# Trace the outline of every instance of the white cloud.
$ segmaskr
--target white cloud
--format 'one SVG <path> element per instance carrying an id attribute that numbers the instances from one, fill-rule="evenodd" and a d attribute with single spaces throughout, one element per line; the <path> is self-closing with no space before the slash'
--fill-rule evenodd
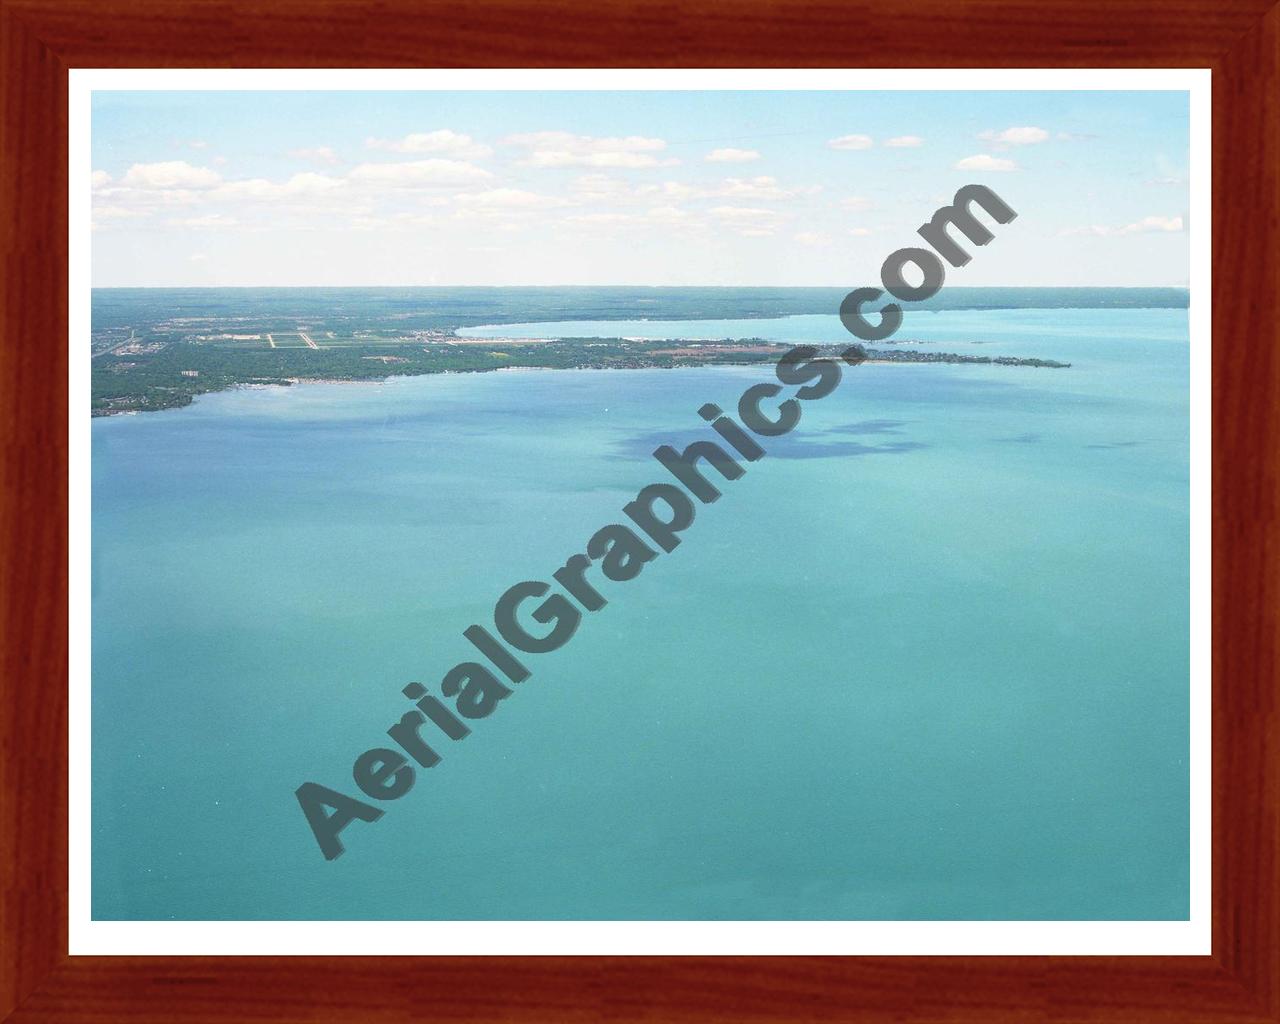
<path id="1" fill-rule="evenodd" d="M 782 216 L 775 210 L 761 208 L 741 207 L 724 205 L 711 208 L 707 213 L 744 236 L 761 237 L 773 234 L 781 224 Z"/>
<path id="2" fill-rule="evenodd" d="M 91 188 L 96 189 L 104 188 L 111 183 L 111 177 L 107 172 L 99 170 L 94 170 L 91 176 Z"/>
<path id="3" fill-rule="evenodd" d="M 123 205 L 146 212 L 159 208 L 191 205 L 214 194 L 218 190 L 167 189 L 126 187 L 118 184 L 110 184 L 94 192 L 95 203 L 106 202 Z"/>
<path id="4" fill-rule="evenodd" d="M 400 212 L 395 215 L 391 222 L 400 227 L 417 228 L 437 224 L 437 218 L 429 214 L 406 212 Z"/>
<path id="5" fill-rule="evenodd" d="M 584 154 L 558 150 L 541 150 L 533 152 L 525 159 L 519 162 L 526 166 L 553 168 L 583 166 L 607 168 L 632 169 L 675 165 L 680 162 L 673 158 L 659 159 L 649 154 L 626 151 L 604 151 Z"/>
<path id="6" fill-rule="evenodd" d="M 677 227 L 695 224 L 694 218 L 688 211 L 669 205 L 651 207 L 645 214 L 646 220 L 654 224 L 670 227 Z"/>
<path id="7" fill-rule="evenodd" d="M 148 210 L 138 210 L 131 206 L 121 206 L 105 205 L 95 201 L 93 205 L 93 213 L 90 220 L 90 228 L 95 231 L 110 227 L 119 221 L 147 215 Z"/>
<path id="8" fill-rule="evenodd" d="M 277 198 L 283 186 L 265 179 L 256 178 L 238 180 L 220 185 L 210 193 L 211 197 L 218 200 L 264 200 Z"/>
<path id="9" fill-rule="evenodd" d="M 126 186 L 143 189 L 185 189 L 208 188 L 218 185 L 222 179 L 218 173 L 209 168 L 193 166 L 185 161 L 169 161 L 147 164 L 133 164 L 126 173 L 121 182 Z"/>
<path id="10" fill-rule="evenodd" d="M 755 161 L 761 158 L 761 154 L 755 150 L 731 148 L 719 148 L 711 151 L 704 159 L 708 162 L 738 163 Z"/>
<path id="11" fill-rule="evenodd" d="M 854 196 L 842 199 L 840 204 L 843 208 L 851 210 L 865 210 L 871 206 L 872 202 L 869 198 L 860 196 Z"/>
<path id="12" fill-rule="evenodd" d="M 731 220 L 739 220 L 745 218 L 774 218 L 778 215 L 776 211 L 770 209 L 727 206 L 717 206 L 708 210 L 712 215 Z"/>
<path id="13" fill-rule="evenodd" d="M 476 193 L 456 195 L 455 202 L 463 208 L 515 210 L 544 208 L 563 205 L 563 200 L 523 190 L 510 188 L 498 188 Z"/>
<path id="14" fill-rule="evenodd" d="M 654 156 L 667 148 L 663 139 L 636 136 L 620 137 L 598 137 L 580 136 L 558 130 L 510 135 L 502 141 L 506 144 L 526 148 L 527 154 L 520 162 L 524 166 L 549 167 L 643 168 L 658 166 L 670 166 L 680 163 L 677 159 Z"/>
<path id="15" fill-rule="evenodd" d="M 570 189 L 575 201 L 586 202 L 639 203 L 652 201 L 656 198 L 679 200 L 706 196 L 712 194 L 684 183 L 672 181 L 644 184 L 636 186 L 623 179 L 601 174 L 589 174 L 578 177 L 571 184 Z"/>
<path id="16" fill-rule="evenodd" d="M 338 164 L 340 160 L 332 148 L 325 146 L 320 147 L 295 149 L 289 151 L 288 155 L 293 158 L 306 161 L 326 164 L 331 166 Z"/>
<path id="17" fill-rule="evenodd" d="M 857 227 L 849 229 L 849 235 L 857 237 L 865 237 L 871 235 L 872 233 L 871 229 L 863 227 Z"/>
<path id="18" fill-rule="evenodd" d="M 540 131 L 542 132 L 519 133 L 508 136 L 502 141 L 507 144 L 538 149 L 552 148 L 586 152 L 616 150 L 643 151 L 661 151 L 667 146 L 664 140 L 639 136 L 617 137 L 598 137 L 582 136 L 560 131 Z"/>
<path id="19" fill-rule="evenodd" d="M 980 133 L 979 138 L 992 142 L 1001 147 L 1017 146 L 1041 143 L 1047 140 L 1050 136 L 1049 132 L 1042 128 L 1030 126 L 1008 128 L 999 132 L 990 130 Z"/>
<path id="20" fill-rule="evenodd" d="M 1184 231 L 1184 219 L 1180 216 L 1170 217 L 1155 215 L 1143 218 L 1139 221 L 1116 227 L 1101 225 L 1092 225 L 1065 229 L 1059 233 L 1064 236 L 1079 235 L 1086 235 L 1099 237 L 1118 236 L 1147 233 L 1171 233 Z"/>
<path id="21" fill-rule="evenodd" d="M 650 208 L 642 213 L 631 212 L 603 211 L 571 215 L 565 219 L 570 222 L 586 226 L 616 227 L 621 226 L 660 227 L 667 229 L 693 226 L 697 224 L 696 220 L 689 212 L 671 205 L 664 205 Z"/>
<path id="22" fill-rule="evenodd" d="M 1182 216 L 1167 217 L 1155 215 L 1146 217 L 1137 222 L 1126 225 L 1119 230 L 1119 234 L 1126 234 L 1156 232 L 1179 232 L 1184 230 L 1184 221 Z"/>
<path id="23" fill-rule="evenodd" d="M 95 220 L 103 219 L 104 220 L 133 218 L 145 216 L 148 211 L 130 207 L 115 205 L 94 204 L 92 215 Z"/>
<path id="24" fill-rule="evenodd" d="M 676 201 L 710 197 L 721 193 L 715 191 L 689 185 L 679 182 L 669 180 L 658 184 L 647 184 L 636 187 L 631 194 L 640 201 L 648 202 L 660 199 Z"/>
<path id="25" fill-rule="evenodd" d="M 490 173 L 468 162 L 444 159 L 427 159 L 419 161 L 395 163 L 367 163 L 359 165 L 350 172 L 349 179 L 354 183 L 395 188 L 411 188 L 453 186 L 477 183 L 493 177 Z"/>
<path id="26" fill-rule="evenodd" d="M 492 147 L 476 142 L 471 136 L 455 132 L 449 129 L 441 129 L 429 132 L 409 134 L 398 140 L 366 139 L 366 147 L 408 154 L 440 154 L 463 160 L 478 159 L 489 156 L 492 152 Z"/>
<path id="27" fill-rule="evenodd" d="M 918 148 L 924 144 L 924 139 L 918 136 L 910 135 L 905 135 L 891 138 L 885 142 L 886 146 L 894 148 Z"/>
<path id="28" fill-rule="evenodd" d="M 995 157 L 985 154 L 979 154 L 961 159 L 954 165 L 954 169 L 961 170 L 971 170 L 995 172 L 1015 171 L 1019 168 L 1014 161 L 1004 158 Z"/>
<path id="29" fill-rule="evenodd" d="M 632 186 L 625 180 L 598 173 L 580 175 L 571 182 L 570 190 L 574 197 L 583 201 L 607 201 L 627 199 L 635 195 Z"/>
<path id="30" fill-rule="evenodd" d="M 239 222 L 233 218 L 217 213 L 187 218 L 171 219 L 167 223 L 173 226 L 192 228 L 211 228 L 236 226 Z"/>
<path id="31" fill-rule="evenodd" d="M 342 179 L 311 172 L 303 172 L 294 175 L 282 184 L 263 179 L 244 179 L 223 184 L 210 192 L 210 198 L 224 200 L 239 200 L 262 201 L 320 197 L 343 187 L 345 183 Z"/>
<path id="32" fill-rule="evenodd" d="M 792 188 L 784 188 L 779 186 L 775 178 L 768 176 L 759 176 L 747 179 L 728 178 L 718 187 L 705 194 L 711 196 L 742 199 L 751 199 L 780 200 L 796 198 L 800 195 L 815 192 L 820 189 L 815 186 Z"/>
<path id="33" fill-rule="evenodd" d="M 283 186 L 284 194 L 289 195 L 299 195 L 312 196 L 324 194 L 343 186 L 344 182 L 340 179 L 312 172 L 303 172 L 292 176 Z"/>
<path id="34" fill-rule="evenodd" d="M 862 150 L 872 148 L 873 140 L 870 136 L 858 134 L 851 134 L 829 140 L 827 144 L 829 148 L 840 150 Z"/>
<path id="35" fill-rule="evenodd" d="M 594 213 L 570 215 L 566 220 L 575 223 L 594 225 L 612 225 L 634 223 L 641 219 L 635 215 L 617 212 L 598 212 Z"/>
<path id="36" fill-rule="evenodd" d="M 681 201 L 696 199 L 718 199 L 786 201 L 821 192 L 821 186 L 781 186 L 775 177 L 726 178 L 716 183 L 693 185 L 675 181 L 634 185 L 622 179 L 602 174 L 588 174 L 576 178 L 570 185 L 571 196 L 579 203 L 637 204 L 656 200 Z"/>
<path id="37" fill-rule="evenodd" d="M 800 244 L 808 246 L 816 246 L 824 244 L 828 241 L 825 235 L 817 232 L 806 231 L 796 233 L 792 236 L 794 241 Z"/>

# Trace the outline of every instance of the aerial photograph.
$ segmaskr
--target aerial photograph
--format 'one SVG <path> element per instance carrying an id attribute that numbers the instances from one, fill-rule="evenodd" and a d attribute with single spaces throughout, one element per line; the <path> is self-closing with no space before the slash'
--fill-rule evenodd
<path id="1" fill-rule="evenodd" d="M 94 91 L 92 106 L 91 338 L 91 392 L 78 399 L 92 435 L 91 912 L 100 921 L 1177 921 L 1190 917 L 1190 126 L 1186 91 L 550 91 L 211 91 Z"/>

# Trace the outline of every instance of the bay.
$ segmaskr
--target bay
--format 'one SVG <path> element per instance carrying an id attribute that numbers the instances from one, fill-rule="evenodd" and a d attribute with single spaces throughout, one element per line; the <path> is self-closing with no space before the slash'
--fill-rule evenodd
<path id="1" fill-rule="evenodd" d="M 731 411 L 744 388 L 773 376 L 767 367 L 458 374 L 220 392 L 179 410 L 93 421 L 93 914 L 108 919 L 1178 919 L 1188 912 L 1188 314 L 1175 308 L 911 312 L 900 334 L 929 350 L 1060 359 L 1070 369 L 870 364 L 847 370 L 836 393 L 805 405 L 802 423 L 697 515 L 682 544 L 626 584 L 600 584 L 608 601 L 559 652 L 527 658 L 534 674 L 374 823 L 350 826 L 341 859 L 323 860 L 293 796 L 304 780 L 354 793 L 350 764 L 412 706 L 399 690 L 413 679 L 435 688 L 446 669 L 473 653 L 461 634 L 515 581 L 545 579 L 646 484 L 667 478 L 651 454 L 656 445 L 715 437 L 696 413 L 709 400 Z M 793 342 L 843 342 L 834 316 L 741 321 L 586 321 L 463 329 L 478 336 L 760 337 Z"/>

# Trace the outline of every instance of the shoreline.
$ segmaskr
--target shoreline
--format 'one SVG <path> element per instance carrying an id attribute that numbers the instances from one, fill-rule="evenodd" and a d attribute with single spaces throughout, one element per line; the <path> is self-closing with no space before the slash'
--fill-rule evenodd
<path id="1" fill-rule="evenodd" d="M 904 313 L 927 313 L 932 314 L 1007 311 L 1040 311 L 1044 312 L 1097 311 L 1117 312 L 1163 310 L 1187 310 L 1189 305 L 1122 305 L 1112 306 L 1097 304 L 1073 306 L 981 305 L 948 307 L 939 309 L 919 308 L 904 308 Z M 746 315 L 731 317 L 709 316 L 687 316 L 680 319 L 632 317 L 591 321 L 604 324 L 623 323 L 683 323 L 705 321 L 774 321 L 809 316 L 829 317 L 838 322 L 838 314 L 826 312 L 809 313 L 787 313 Z M 462 336 L 458 331 L 497 330 L 534 325 L 573 322 L 557 320 L 532 320 L 472 325 L 453 328 L 455 337 L 475 341 L 495 342 L 500 341 L 517 342 L 525 340 L 545 341 L 547 338 L 531 339 L 474 336 Z M 660 341 L 666 339 L 660 338 L 637 337 L 629 340 L 646 341 Z M 691 338 L 685 340 L 700 341 L 720 340 L 717 338 Z"/>
<path id="2" fill-rule="evenodd" d="M 393 373 L 381 378 L 362 379 L 313 377 L 290 377 L 279 381 L 239 382 L 193 395 L 188 402 L 150 409 L 91 410 L 91 419 L 99 419 L 174 411 L 188 407 L 205 396 L 238 391 L 280 389 L 310 385 L 384 386 L 394 380 L 428 377 L 493 373 L 569 373 L 582 372 L 693 371 L 720 368 L 747 368 L 773 365 L 773 361 L 758 360 L 745 362 L 720 362 L 689 365 L 655 366 L 592 366 L 570 367 L 540 366 L 504 366 L 457 370 L 452 369 L 419 373 Z M 1022 368 L 1069 368 L 1071 364 L 1043 364 L 998 363 L 991 359 L 981 361 L 974 359 L 946 360 L 942 359 L 882 358 L 870 357 L 856 365 L 901 366 L 935 365 Z"/>

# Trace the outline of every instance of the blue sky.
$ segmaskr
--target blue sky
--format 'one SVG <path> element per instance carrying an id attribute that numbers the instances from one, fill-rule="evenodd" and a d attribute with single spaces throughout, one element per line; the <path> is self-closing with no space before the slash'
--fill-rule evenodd
<path id="1" fill-rule="evenodd" d="M 1020 214 L 969 265 L 948 275 L 953 285 L 1186 285 L 1188 280 L 1188 98 L 1185 92 L 732 92 L 98 92 L 93 97 L 94 286 L 631 284 L 646 285 L 853 285 L 874 282 L 885 255 L 916 240 L 915 229 L 964 184 L 977 181 L 993 188 Z"/>

